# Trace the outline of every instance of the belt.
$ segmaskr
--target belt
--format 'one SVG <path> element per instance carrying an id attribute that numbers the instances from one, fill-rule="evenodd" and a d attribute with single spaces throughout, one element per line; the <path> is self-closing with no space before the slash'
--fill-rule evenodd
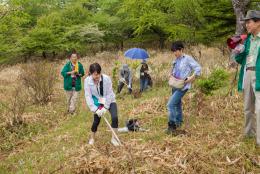
<path id="1" fill-rule="evenodd" d="M 255 71 L 255 67 L 248 67 L 247 66 L 246 71 L 250 70 L 251 71 Z"/>

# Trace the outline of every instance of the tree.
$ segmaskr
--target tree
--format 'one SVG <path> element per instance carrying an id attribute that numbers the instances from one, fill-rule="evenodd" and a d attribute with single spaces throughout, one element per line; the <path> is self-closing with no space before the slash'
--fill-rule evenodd
<path id="1" fill-rule="evenodd" d="M 246 11 L 246 7 L 249 5 L 250 1 L 251 0 L 232 0 L 232 3 L 236 17 L 236 29 L 235 34 L 238 35 L 243 34 L 245 31 L 244 25 L 244 21 L 242 20 L 244 17 L 244 15 Z"/>
<path id="2" fill-rule="evenodd" d="M 127 19 L 123 21 L 125 13 L 118 13 L 121 6 L 123 2 L 120 0 L 101 0 L 96 4 L 98 11 L 94 14 L 93 18 L 93 22 L 97 23 L 99 29 L 103 31 L 104 31 L 103 42 L 104 43 L 112 43 L 116 45 L 119 49 L 123 49 L 124 45 L 124 41 L 126 40 L 132 35 L 133 31 L 131 24 L 129 24 Z"/>
<path id="3" fill-rule="evenodd" d="M 233 10 L 232 4 L 230 0 L 218 0 L 214 1 L 208 0 L 199 0 L 200 5 L 203 10 L 202 16 L 204 21 L 202 26 L 200 30 L 197 32 L 200 36 L 199 40 L 196 40 L 205 44 L 212 44 L 217 42 L 221 43 L 225 42 L 227 37 L 233 34 L 235 30 L 235 23 L 236 25 L 235 16 Z"/>
<path id="4" fill-rule="evenodd" d="M 167 30 L 168 30 L 170 34 L 169 36 L 169 40 L 181 40 L 192 43 L 196 43 L 200 37 L 199 32 L 199 31 L 205 23 L 205 21 L 203 18 L 202 14 L 203 9 L 200 5 L 198 0 L 175 0 L 173 5 L 173 9 L 171 13 L 170 20 L 171 25 L 168 25 Z"/>
<path id="5" fill-rule="evenodd" d="M 25 26 L 27 26 L 30 21 L 30 17 L 25 13 L 21 10 L 16 10 L 21 8 L 18 6 L 14 6 L 6 4 L 2 4 L 4 5 L 0 5 L 0 8 L 3 15 L 0 19 L 0 63 L 9 61 L 14 59 L 15 56 L 19 54 L 20 49 L 20 45 L 21 45 L 19 41 L 23 36 L 24 38 L 25 30 Z"/>
<path id="6" fill-rule="evenodd" d="M 43 57 L 46 58 L 46 52 L 54 52 L 60 49 L 60 43 L 61 43 L 60 39 L 55 37 L 55 35 L 52 31 L 51 29 L 45 28 L 36 28 L 30 32 L 28 36 L 23 38 L 21 41 L 23 46 L 22 47 L 22 51 L 29 59 L 31 55 L 35 53 L 38 54 L 42 54 Z"/>
<path id="7" fill-rule="evenodd" d="M 69 28 L 68 28 L 66 33 L 65 34 L 66 50 L 75 49 L 79 50 L 84 46 L 89 43 L 98 43 L 102 42 L 102 37 L 104 36 L 103 32 L 99 30 L 97 26 L 93 24 L 86 24 L 84 25 L 76 25 Z"/>
<path id="8" fill-rule="evenodd" d="M 171 8 L 174 1 L 168 0 L 152 0 L 148 1 L 142 0 L 124 0 L 117 14 L 122 17 L 122 21 L 132 27 L 133 32 L 131 36 L 133 38 L 143 42 L 147 41 L 151 41 L 157 39 L 159 42 L 159 47 L 162 48 L 164 47 L 164 43 L 167 39 L 168 34 L 166 29 L 169 25 L 168 17 L 170 16 Z"/>
<path id="9" fill-rule="evenodd" d="M 260 10 L 260 4 L 259 0 L 251 0 L 250 5 L 250 9 L 255 9 Z"/>
<path id="10" fill-rule="evenodd" d="M 210 0 L 36 0 L 0 0 L 0 64 L 4 60 L 11 60 L 11 58 L 18 58 L 22 56 L 26 58 L 36 55 L 42 55 L 46 58 L 50 53 L 63 55 L 66 52 L 73 49 L 86 53 L 88 44 L 106 45 L 112 45 L 122 49 L 126 41 L 132 44 L 140 44 L 146 43 L 152 46 L 152 43 L 157 43 L 159 48 L 164 48 L 166 41 L 181 40 L 193 44 L 200 43 L 211 44 L 209 43 L 223 42 L 230 35 L 234 33 L 237 20 L 236 34 L 243 33 L 241 18 L 249 4 L 252 8 L 259 8 L 258 0 L 252 0 L 251 4 L 248 0 L 218 0 L 214 1 Z M 237 16 L 235 16 L 233 10 L 235 10 Z"/>

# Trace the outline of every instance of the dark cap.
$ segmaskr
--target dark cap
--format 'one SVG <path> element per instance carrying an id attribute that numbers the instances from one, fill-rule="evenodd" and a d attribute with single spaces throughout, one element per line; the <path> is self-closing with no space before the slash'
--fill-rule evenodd
<path id="1" fill-rule="evenodd" d="M 171 51 L 175 52 L 175 51 L 184 49 L 184 44 L 180 41 L 175 41 L 177 42 L 173 42 L 171 49 Z"/>
<path id="2" fill-rule="evenodd" d="M 258 10 L 251 10 L 247 11 L 246 17 L 242 20 L 258 19 L 260 19 L 260 11 Z"/>

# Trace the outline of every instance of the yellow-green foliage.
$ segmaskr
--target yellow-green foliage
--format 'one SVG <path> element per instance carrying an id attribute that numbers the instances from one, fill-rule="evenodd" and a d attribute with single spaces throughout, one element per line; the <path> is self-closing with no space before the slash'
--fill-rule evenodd
<path id="1" fill-rule="evenodd" d="M 129 66 L 130 66 L 132 70 L 135 70 L 140 64 L 140 62 L 138 61 L 132 61 Z"/>

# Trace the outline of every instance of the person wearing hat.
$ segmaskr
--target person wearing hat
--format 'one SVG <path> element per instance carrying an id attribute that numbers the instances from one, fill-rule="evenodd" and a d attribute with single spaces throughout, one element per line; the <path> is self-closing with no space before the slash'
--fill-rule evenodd
<path id="1" fill-rule="evenodd" d="M 200 75 L 201 71 L 201 67 L 191 56 L 184 54 L 184 46 L 182 42 L 181 41 L 177 41 L 172 44 L 171 50 L 176 58 L 173 62 L 173 67 L 170 74 L 170 78 L 178 79 L 175 81 L 182 82 L 180 83 L 182 84 L 178 84 L 175 82 L 175 84 L 171 85 L 172 89 L 172 93 L 171 96 L 168 101 L 167 105 L 168 115 L 168 128 L 166 131 L 167 134 L 175 134 L 183 131 L 177 131 L 177 128 L 181 127 L 183 121 L 182 114 L 182 98 L 191 87 L 191 83 L 195 80 L 196 77 Z"/>
<path id="2" fill-rule="evenodd" d="M 67 101 L 68 105 L 67 112 L 73 115 L 75 113 L 78 95 L 78 94 L 82 87 L 81 83 L 81 79 L 84 75 L 85 74 L 83 66 L 78 60 L 79 57 L 77 53 L 72 53 L 70 57 L 70 61 L 68 61 L 61 71 L 61 75 L 63 76 L 64 80 L 64 90 L 66 91 L 67 97 Z"/>
<path id="3" fill-rule="evenodd" d="M 130 95 L 132 91 L 132 72 L 128 65 L 127 64 L 123 64 L 120 70 L 119 79 L 118 84 L 117 93 L 120 93 L 122 89 L 125 86 L 123 85 L 127 85 L 128 91 Z"/>
<path id="4" fill-rule="evenodd" d="M 244 41 L 243 47 L 239 46 L 235 48 L 237 53 L 235 59 L 237 63 L 241 64 L 240 75 L 239 73 L 238 90 L 243 91 L 244 99 L 244 108 L 245 124 L 244 133 L 246 137 L 256 136 L 256 140 L 257 146 L 260 146 L 260 10 L 249 10 L 246 15 L 244 19 L 246 24 L 246 29 L 248 33 L 247 39 Z"/>

